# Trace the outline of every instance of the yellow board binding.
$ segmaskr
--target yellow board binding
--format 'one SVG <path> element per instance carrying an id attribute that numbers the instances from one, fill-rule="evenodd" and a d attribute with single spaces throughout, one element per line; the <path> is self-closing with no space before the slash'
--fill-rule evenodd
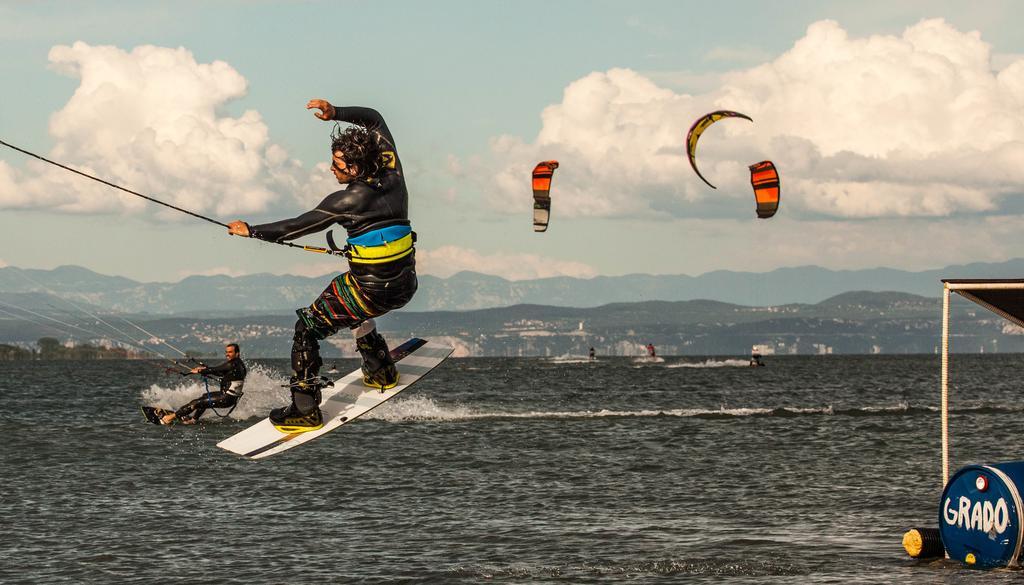
<path id="1" fill-rule="evenodd" d="M 315 426 L 299 426 L 277 425 L 273 425 L 275 429 L 283 433 L 290 434 L 295 434 L 313 431 L 321 429 L 324 426 L 323 423 Z"/>
<path id="2" fill-rule="evenodd" d="M 378 389 L 382 392 L 389 389 L 394 388 L 398 383 L 400 379 L 400 373 L 397 373 L 395 380 L 389 384 L 381 384 L 374 381 L 368 376 L 364 374 L 363 380 L 363 384 L 368 387 Z"/>
<path id="3" fill-rule="evenodd" d="M 290 434 L 294 434 L 318 430 L 324 427 L 323 416 L 318 408 L 304 416 L 298 416 L 286 418 L 281 424 L 273 423 L 274 428 L 283 433 Z"/>

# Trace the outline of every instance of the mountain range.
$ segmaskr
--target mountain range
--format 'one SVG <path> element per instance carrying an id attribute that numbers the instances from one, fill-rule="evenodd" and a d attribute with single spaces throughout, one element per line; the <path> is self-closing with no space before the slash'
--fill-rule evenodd
<path id="1" fill-rule="evenodd" d="M 446 279 L 420 274 L 420 289 L 405 311 L 463 311 L 525 304 L 585 308 L 624 302 L 708 300 L 747 306 L 770 306 L 791 303 L 814 304 L 848 291 L 894 291 L 935 298 L 941 293 L 941 278 L 1018 278 L 1024 276 L 1024 258 L 998 263 L 977 263 L 916 272 L 885 268 L 840 271 L 813 266 L 782 268 L 762 273 L 715 271 L 696 276 L 680 275 L 649 275 L 601 276 L 588 279 L 561 277 L 517 281 L 471 272 L 460 272 Z M 295 308 L 307 305 L 326 287 L 332 275 L 317 277 L 263 274 L 240 276 L 191 276 L 177 282 L 140 282 L 123 277 L 103 275 L 78 266 L 62 266 L 48 271 L 13 267 L 0 268 L 0 301 L 14 303 L 10 294 L 48 292 L 60 298 L 88 306 L 132 314 L 209 316 L 291 313 Z M 31 302 L 22 294 L 20 302 Z"/>

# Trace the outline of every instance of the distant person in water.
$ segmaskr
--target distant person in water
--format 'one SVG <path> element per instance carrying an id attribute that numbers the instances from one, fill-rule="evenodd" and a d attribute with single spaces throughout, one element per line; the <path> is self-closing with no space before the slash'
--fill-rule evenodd
<path id="1" fill-rule="evenodd" d="M 595 348 L 590 346 L 589 351 L 589 358 L 590 360 L 594 360 L 596 359 L 596 355 Z"/>
<path id="2" fill-rule="evenodd" d="M 313 99 L 306 105 L 319 119 L 345 122 L 352 125 L 343 131 L 332 134 L 331 153 L 331 171 L 339 184 L 347 186 L 326 196 L 314 209 L 294 218 L 252 226 L 240 220 L 229 224 L 229 234 L 278 242 L 285 242 L 339 225 L 346 230 L 348 238 L 344 249 L 350 270 L 335 278 L 310 306 L 298 310 L 291 354 L 291 404 L 271 411 L 270 419 L 279 431 L 293 433 L 320 429 L 324 423 L 319 406 L 325 381 L 319 374 L 322 364 L 319 342 L 343 328 L 352 329 L 362 359 L 363 384 L 383 390 L 396 386 L 399 376 L 385 340 L 376 330 L 374 318 L 408 304 L 417 289 L 414 242 L 415 238 L 408 216 L 408 196 L 403 169 L 397 154 L 394 139 L 383 118 L 376 110 L 362 107 L 336 107 L 323 99 Z"/>
<path id="3" fill-rule="evenodd" d="M 219 390 L 214 392 L 208 392 L 183 406 L 176 411 L 161 415 L 161 423 L 165 425 L 171 424 L 176 420 L 184 424 L 195 424 L 208 408 L 234 408 L 243 393 L 244 381 L 247 374 L 247 369 L 241 359 L 239 345 L 234 342 L 225 346 L 225 353 L 226 361 L 216 366 L 210 367 L 203 365 L 194 368 L 188 373 L 219 378 Z"/>
<path id="4" fill-rule="evenodd" d="M 648 354 L 648 356 L 652 358 L 656 357 L 656 353 L 655 348 L 652 343 L 648 343 L 646 347 Z"/>

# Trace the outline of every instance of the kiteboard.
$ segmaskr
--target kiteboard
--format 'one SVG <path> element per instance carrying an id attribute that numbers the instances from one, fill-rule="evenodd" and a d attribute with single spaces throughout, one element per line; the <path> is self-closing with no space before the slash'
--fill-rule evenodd
<path id="1" fill-rule="evenodd" d="M 322 390 L 321 412 L 325 423 L 321 429 L 299 433 L 287 433 L 277 430 L 268 418 L 218 443 L 218 447 L 252 459 L 259 459 L 280 453 L 321 436 L 361 416 L 394 397 L 415 383 L 445 360 L 454 350 L 450 347 L 430 344 L 427 340 L 413 338 L 390 351 L 400 375 L 398 384 L 394 387 L 383 391 L 363 385 L 361 370 L 357 370 L 335 381 L 333 386 Z"/>
<path id="2" fill-rule="evenodd" d="M 171 411 L 149 406 L 142 406 L 142 411 L 147 420 L 151 423 L 160 425 L 162 422 L 161 418 L 174 411 Z"/>

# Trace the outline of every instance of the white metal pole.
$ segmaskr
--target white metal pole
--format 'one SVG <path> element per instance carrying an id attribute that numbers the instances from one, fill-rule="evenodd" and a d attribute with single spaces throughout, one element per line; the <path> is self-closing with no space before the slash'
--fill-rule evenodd
<path id="1" fill-rule="evenodd" d="M 960 283 L 955 282 L 951 283 L 943 283 L 948 290 L 1014 290 L 1020 290 L 1024 289 L 1024 281 L 1016 281 L 1012 282 L 982 282 Z"/>
<path id="2" fill-rule="evenodd" d="M 944 488 L 949 478 L 949 441 L 948 408 L 948 382 L 949 348 L 949 313 L 950 290 L 948 285 L 944 283 L 943 294 L 942 339 L 941 372 L 941 413 L 942 435 L 942 466 L 943 480 L 942 487 Z"/>

